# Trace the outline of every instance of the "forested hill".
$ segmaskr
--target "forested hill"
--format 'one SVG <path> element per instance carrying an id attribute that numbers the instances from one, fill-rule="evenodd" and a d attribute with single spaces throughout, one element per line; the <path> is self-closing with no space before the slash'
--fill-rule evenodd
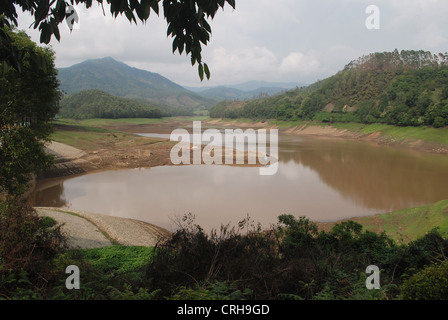
<path id="1" fill-rule="evenodd" d="M 192 111 L 184 108 L 176 108 L 168 107 L 158 108 L 147 103 L 137 100 L 114 96 L 101 90 L 94 89 L 82 91 L 63 97 L 60 103 L 60 107 L 59 115 L 66 118 L 84 119 L 93 118 L 159 118 L 163 116 L 182 115 L 192 115 Z"/>
<path id="2" fill-rule="evenodd" d="M 141 99 L 152 103 L 166 105 L 172 107 L 181 107 L 194 108 L 211 106 L 215 101 L 200 96 L 188 90 L 164 77 L 159 74 L 139 69 L 129 66 L 110 57 L 87 60 L 69 67 L 59 69 L 58 76 L 61 90 L 69 94 L 85 90 L 96 89 L 102 90 L 112 95 L 129 98 Z"/>
<path id="3" fill-rule="evenodd" d="M 378 122 L 403 126 L 411 126 L 428 125 L 436 127 L 448 126 L 448 54 L 434 54 L 423 51 L 400 51 L 396 50 L 392 52 L 374 53 L 360 58 L 347 64 L 344 69 L 333 76 L 315 83 L 307 87 L 298 88 L 276 96 L 239 103 L 228 101 L 220 103 L 210 110 L 210 116 L 218 118 L 236 118 L 240 117 L 260 119 L 297 120 L 301 119 L 328 122 L 354 122 L 373 123 Z"/>

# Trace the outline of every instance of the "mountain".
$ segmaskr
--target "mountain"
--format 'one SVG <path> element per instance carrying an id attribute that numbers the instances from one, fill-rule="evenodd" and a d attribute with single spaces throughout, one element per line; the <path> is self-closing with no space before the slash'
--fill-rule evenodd
<path id="1" fill-rule="evenodd" d="M 283 90 L 288 89 L 292 89 L 296 87 L 301 87 L 306 85 L 306 84 L 295 82 L 273 82 L 263 81 L 253 80 L 255 81 L 250 81 L 238 84 L 231 85 L 227 85 L 228 87 L 237 89 L 245 91 L 255 91 L 260 89 L 261 88 L 275 88 Z"/>
<path id="2" fill-rule="evenodd" d="M 214 105 L 215 101 L 200 96 L 167 79 L 159 74 L 131 67 L 110 57 L 87 60 L 67 68 L 60 68 L 58 77 L 61 83 L 60 88 L 68 94 L 86 90 L 97 89 L 102 90 L 113 95 L 122 97 L 145 100 L 156 104 L 160 104 L 175 107 L 186 107 L 191 108 Z"/>
<path id="3" fill-rule="evenodd" d="M 304 86 L 304 84 L 289 82 L 280 83 L 276 82 L 256 81 L 250 81 L 245 83 L 230 85 L 211 87 L 185 87 L 189 90 L 195 92 L 204 97 L 215 99 L 219 101 L 226 100 L 244 100 L 275 95 L 292 88 Z"/>
<path id="4" fill-rule="evenodd" d="M 377 52 L 362 57 L 347 64 L 343 70 L 328 78 L 317 82 L 307 87 L 297 88 L 275 96 L 247 101 L 243 103 L 221 102 L 210 110 L 210 116 L 217 118 L 239 118 L 291 120 L 311 120 L 323 122 L 343 122 L 384 123 L 401 126 L 425 126 L 442 127 L 448 125 L 448 53 L 433 54 L 422 50 L 404 50 L 400 51 L 396 50 L 392 52 Z"/>

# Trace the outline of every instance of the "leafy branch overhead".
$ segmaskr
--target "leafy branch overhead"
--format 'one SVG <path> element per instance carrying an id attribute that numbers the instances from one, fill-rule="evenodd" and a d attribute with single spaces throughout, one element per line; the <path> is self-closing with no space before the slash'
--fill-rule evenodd
<path id="1" fill-rule="evenodd" d="M 181 54 L 184 52 L 191 57 L 192 65 L 198 64 L 198 72 L 202 81 L 205 76 L 210 79 L 210 72 L 207 64 L 202 61 L 202 45 L 207 45 L 212 31 L 207 19 L 213 19 L 218 9 L 224 8 L 226 2 L 235 9 L 235 0 L 12 0 L 14 1 L 3 1 L 0 5 L 0 27 L 13 25 L 18 26 L 18 18 L 17 9 L 21 8 L 23 12 L 30 12 L 34 17 L 33 27 L 40 30 L 40 42 L 49 44 L 53 35 L 60 42 L 59 25 L 66 19 L 71 12 L 69 6 L 82 4 L 89 9 L 95 1 L 104 9 L 104 1 L 108 4 L 113 18 L 124 14 L 129 21 L 137 24 L 139 19 L 143 24 L 149 19 L 151 11 L 159 16 L 160 2 L 162 3 L 164 17 L 167 22 L 167 35 L 173 37 L 173 54 L 177 51 Z M 6 57 L 2 51 L 2 60 Z"/>

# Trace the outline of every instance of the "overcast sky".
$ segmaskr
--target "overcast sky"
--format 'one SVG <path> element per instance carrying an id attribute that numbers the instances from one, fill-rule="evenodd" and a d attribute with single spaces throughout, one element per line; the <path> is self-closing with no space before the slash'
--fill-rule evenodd
<path id="1" fill-rule="evenodd" d="M 95 3 L 92 8 L 77 7 L 80 20 L 79 28 L 70 33 L 65 24 L 60 26 L 61 34 L 60 44 L 53 37 L 51 44 L 56 53 L 56 67 L 66 67 L 89 59 L 110 56 L 131 66 L 158 73 L 179 84 L 186 86 L 210 86 L 232 84 L 253 80 L 284 82 L 312 83 L 332 75 L 343 68 L 350 61 L 368 53 L 398 50 L 426 50 L 436 53 L 448 51 L 448 0 L 236 0 L 236 10 L 226 5 L 224 11 L 220 10 L 210 24 L 212 28 L 211 42 L 203 50 L 203 59 L 211 69 L 211 80 L 200 82 L 196 66 L 192 67 L 188 56 L 172 53 L 172 40 L 166 36 L 166 23 L 162 17 L 151 15 L 147 24 L 131 25 L 125 17 L 112 18 L 106 6 L 106 17 Z M 25 29 L 35 42 L 40 41 L 38 32 L 28 28 L 32 21 L 28 14 L 19 13 L 20 29 Z M 379 10 L 379 29 L 367 29 L 366 20 L 371 24 L 376 21 L 370 19 L 372 12 L 366 13 L 368 5 L 375 5 Z"/>

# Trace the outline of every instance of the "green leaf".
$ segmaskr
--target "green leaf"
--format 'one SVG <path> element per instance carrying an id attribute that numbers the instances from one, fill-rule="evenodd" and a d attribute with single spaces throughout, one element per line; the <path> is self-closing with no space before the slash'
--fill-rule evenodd
<path id="1" fill-rule="evenodd" d="M 51 22 L 51 27 L 54 35 L 57 40 L 60 41 L 60 33 L 58 27 L 58 25 L 54 19 L 52 19 Z"/>
<path id="2" fill-rule="evenodd" d="M 142 0 L 139 9 L 140 10 L 136 12 L 138 13 L 140 19 L 143 21 L 145 21 L 149 18 L 151 9 L 150 2 L 149 0 Z M 140 15 L 139 13 L 140 11 Z"/>
<path id="3" fill-rule="evenodd" d="M 130 9 L 126 9 L 125 11 L 125 15 L 127 18 L 131 23 L 133 22 L 137 24 L 137 22 L 133 13 Z"/>
<path id="4" fill-rule="evenodd" d="M 43 43 L 47 44 L 50 42 L 51 36 L 51 28 L 49 24 L 47 23 L 42 22 L 39 27 L 39 28 L 41 31 L 40 42 Z"/>
<path id="5" fill-rule="evenodd" d="M 208 66 L 205 62 L 204 64 L 204 69 L 206 76 L 209 81 L 210 78 L 210 71 Z"/>
<path id="6" fill-rule="evenodd" d="M 158 15 L 159 15 L 159 3 L 158 5 L 159 1 L 157 0 L 152 0 L 151 2 L 150 0 L 150 5 L 154 12 Z"/>
<path id="7" fill-rule="evenodd" d="M 235 0 L 226 0 L 232 7 L 234 10 L 236 5 L 235 3 Z"/>
<path id="8" fill-rule="evenodd" d="M 201 81 L 203 81 L 204 75 L 204 68 L 202 63 L 199 63 L 198 67 L 198 71 L 199 75 Z"/>

